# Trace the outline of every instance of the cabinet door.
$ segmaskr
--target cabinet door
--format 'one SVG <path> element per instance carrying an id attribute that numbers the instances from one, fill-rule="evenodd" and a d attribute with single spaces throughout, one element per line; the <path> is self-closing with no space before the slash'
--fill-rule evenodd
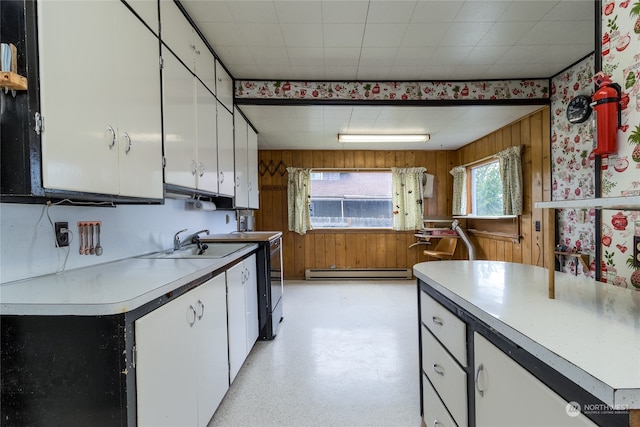
<path id="1" fill-rule="evenodd" d="M 194 31 L 191 25 L 173 0 L 160 0 L 161 39 L 178 58 L 192 71 L 194 70 L 194 51 L 195 47 L 193 43 L 194 35 Z"/>
<path id="2" fill-rule="evenodd" d="M 159 25 L 158 4 L 158 0 L 126 0 L 126 3 L 130 5 L 132 8 L 149 27 L 150 27 L 154 34 L 159 35 Z"/>
<path id="3" fill-rule="evenodd" d="M 225 295 L 226 291 L 225 273 L 222 273 L 194 290 L 192 301 L 194 301 L 198 319 L 194 328 L 197 336 L 196 365 L 199 369 L 196 378 L 198 394 L 197 400 L 198 426 L 206 426 L 210 420 L 229 387 L 229 371 L 227 345 L 227 315 Z"/>
<path id="4" fill-rule="evenodd" d="M 219 194 L 234 197 L 235 193 L 234 176 L 234 157 L 233 114 L 228 111 L 220 102 L 217 102 L 217 123 L 218 139 L 217 137 L 218 154 Z"/>
<path id="5" fill-rule="evenodd" d="M 197 188 L 201 190 L 216 193 L 218 192 L 218 173 L 217 144 L 216 99 L 205 87 L 200 81 L 196 79 L 197 119 L 196 117 L 197 127 L 197 160 L 198 164 L 197 181 Z"/>
<path id="6" fill-rule="evenodd" d="M 247 161 L 248 157 L 247 148 L 247 122 L 237 109 L 234 110 L 234 142 L 235 164 L 235 206 L 244 208 L 248 207 L 248 192 L 247 169 Z"/>
<path id="7" fill-rule="evenodd" d="M 163 75 L 164 130 L 164 147 L 166 160 L 165 173 L 165 182 L 171 184 L 192 188 L 196 187 L 196 175 L 197 171 L 196 154 L 196 114 L 194 80 L 193 76 L 177 59 L 173 54 L 163 49 L 163 58 L 164 62 Z"/>
<path id="8" fill-rule="evenodd" d="M 258 169 L 258 138 L 256 133 L 251 126 L 248 126 L 247 133 L 248 131 L 248 156 L 247 161 L 248 183 L 248 190 L 249 194 L 248 198 L 248 207 L 254 209 L 258 209 L 259 207 Z"/>
<path id="9" fill-rule="evenodd" d="M 240 263 L 226 271 L 227 291 L 228 334 L 230 381 L 233 382 L 245 359 L 247 354 L 247 336 L 245 299 L 244 276 L 244 264 Z"/>
<path id="10" fill-rule="evenodd" d="M 216 96 L 229 110 L 233 110 L 233 96 L 234 92 L 233 81 L 231 77 L 227 72 L 220 62 L 216 60 Z"/>
<path id="11" fill-rule="evenodd" d="M 214 94 L 216 93 L 215 64 L 215 58 L 198 34 L 194 34 L 194 67 L 195 73 L 208 89 Z"/>
<path id="12" fill-rule="evenodd" d="M 569 416 L 567 412 L 567 402 L 496 347 L 478 333 L 474 333 L 475 381 L 476 425 L 480 427 L 512 426 L 522 423 L 523 418 L 529 426 L 596 426 L 582 414 L 576 416 Z"/>
<path id="13" fill-rule="evenodd" d="M 148 426 L 155 427 L 164 426 L 197 425 L 197 390 L 193 383 L 197 375 L 194 346 L 195 338 L 196 311 L 191 294 L 187 293 L 135 321 L 135 343 L 137 351 L 136 368 L 137 422 L 140 427 Z"/>
<path id="14" fill-rule="evenodd" d="M 117 82 L 115 88 L 118 100 L 119 167 L 117 171 L 120 179 L 119 194 L 126 196 L 156 198 L 160 200 L 163 196 L 162 173 L 162 144 L 160 80 L 159 58 L 160 54 L 159 41 L 125 6 L 119 8 L 115 20 L 119 27 L 114 28 L 117 53 L 113 71 Z"/>
<path id="15" fill-rule="evenodd" d="M 246 325 L 247 329 L 247 341 L 246 345 L 247 349 L 247 354 L 250 352 L 258 338 L 259 334 L 258 305 L 257 272 L 256 256 L 255 254 L 244 261 L 245 269 L 246 273 L 245 288 Z"/>
<path id="16" fill-rule="evenodd" d="M 44 188 L 107 194 L 117 194 L 119 190 L 119 181 L 116 175 L 118 166 L 117 129 L 117 99 L 113 66 L 116 55 L 114 41 L 114 15 L 117 8 L 126 8 L 119 2 L 90 2 L 38 1 L 38 28 L 41 112 L 44 118 L 45 126 L 42 136 L 42 175 Z M 70 73 L 74 76 L 70 82 Z"/>

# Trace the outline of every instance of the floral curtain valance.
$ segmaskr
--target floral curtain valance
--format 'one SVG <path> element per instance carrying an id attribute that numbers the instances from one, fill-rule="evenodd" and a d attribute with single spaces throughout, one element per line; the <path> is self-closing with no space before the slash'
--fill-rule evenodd
<path id="1" fill-rule="evenodd" d="M 423 175 L 426 170 L 423 166 L 413 168 L 391 168 L 392 172 L 392 194 L 393 216 L 393 230 L 415 230 L 423 228 L 423 189 L 422 185 Z"/>
<path id="2" fill-rule="evenodd" d="M 521 156 L 522 146 L 511 146 L 495 155 L 499 160 L 503 194 L 503 215 L 521 215 L 523 208 L 523 184 L 521 160 Z"/>
<path id="3" fill-rule="evenodd" d="M 453 190 L 452 211 L 453 215 L 466 215 L 466 168 L 463 166 L 456 166 L 449 172 L 453 177 Z"/>
<path id="4" fill-rule="evenodd" d="M 311 192 L 311 181 L 310 179 L 311 169 L 287 167 L 288 177 L 287 198 L 288 202 L 288 230 L 302 235 L 306 234 L 306 231 L 311 229 L 310 210 Z"/>

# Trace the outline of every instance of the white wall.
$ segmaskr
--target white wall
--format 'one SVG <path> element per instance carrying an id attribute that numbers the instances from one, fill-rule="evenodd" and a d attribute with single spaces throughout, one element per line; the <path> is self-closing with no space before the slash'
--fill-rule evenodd
<path id="1" fill-rule="evenodd" d="M 184 200 L 166 199 L 165 205 L 121 205 L 114 207 L 52 206 L 48 208 L 44 205 L 0 204 L 0 283 L 53 273 L 62 269 L 68 251 L 67 270 L 103 263 L 170 248 L 173 244 L 173 236 L 177 231 L 186 228 L 190 229 L 183 236 L 207 227 L 213 233 L 228 233 L 237 229 L 235 211 L 220 211 L 204 212 L 191 209 Z M 102 221 L 101 241 L 104 251 L 102 256 L 80 255 L 77 221 Z M 53 228 L 48 219 L 47 210 L 52 222 L 66 221 L 73 232 L 73 241 L 69 247 L 56 248 Z"/>

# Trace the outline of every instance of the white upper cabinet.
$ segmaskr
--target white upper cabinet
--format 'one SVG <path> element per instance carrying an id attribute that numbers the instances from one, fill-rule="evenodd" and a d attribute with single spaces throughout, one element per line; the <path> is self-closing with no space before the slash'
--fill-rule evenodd
<path id="1" fill-rule="evenodd" d="M 248 158 L 247 162 L 248 166 L 247 176 L 248 180 L 248 207 L 254 209 L 259 209 L 258 169 L 258 137 L 252 126 L 248 126 L 247 131 L 247 150 Z"/>
<path id="2" fill-rule="evenodd" d="M 218 101 L 217 104 L 217 127 L 218 157 L 219 193 L 222 195 L 233 197 L 235 193 L 234 170 L 234 131 L 233 114 L 229 111 Z"/>
<path id="3" fill-rule="evenodd" d="M 216 60 L 216 93 L 218 100 L 224 104 L 229 110 L 233 110 L 233 96 L 234 92 L 233 81 L 231 77 L 227 72 L 220 62 Z"/>
<path id="4" fill-rule="evenodd" d="M 126 2 L 140 17 L 151 29 L 155 33 L 153 34 L 159 35 L 159 25 L 158 4 L 157 0 L 126 0 Z"/>
<path id="5" fill-rule="evenodd" d="M 165 183 L 191 188 L 195 188 L 197 172 L 196 119 L 196 105 L 193 75 L 179 62 L 175 56 L 163 48 L 163 78 L 164 148 L 166 161 L 165 168 Z"/>
<path id="6" fill-rule="evenodd" d="M 235 169 L 235 207 L 248 207 L 248 183 L 247 176 L 248 171 L 247 136 L 247 131 L 248 125 L 245 119 L 236 108 L 234 111 L 234 135 Z"/>
<path id="7" fill-rule="evenodd" d="M 257 149 L 257 135 L 250 124 L 245 119 L 237 108 L 234 110 L 235 170 L 235 207 L 256 209 L 259 207 L 258 186 Z"/>
<path id="8" fill-rule="evenodd" d="M 196 188 L 205 191 L 214 193 L 218 193 L 218 165 L 217 142 L 217 102 L 215 98 L 204 86 L 200 81 L 196 80 L 196 126 L 197 162 Z"/>
<path id="9" fill-rule="evenodd" d="M 162 147 L 159 85 L 160 81 L 158 40 L 122 2 L 65 2 L 39 1 L 38 15 L 41 112 L 45 122 L 42 134 L 42 164 L 43 186 L 48 189 L 149 198 L 162 198 Z M 73 82 L 69 83 L 70 70 L 73 70 Z"/>
<path id="10" fill-rule="evenodd" d="M 212 93 L 216 94 L 216 85 L 215 74 L 216 70 L 215 59 L 201 38 L 191 25 L 177 5 L 171 0 L 161 0 L 160 5 L 161 27 L 161 38 L 163 42 L 189 69 L 193 73 L 200 78 L 205 85 Z"/>

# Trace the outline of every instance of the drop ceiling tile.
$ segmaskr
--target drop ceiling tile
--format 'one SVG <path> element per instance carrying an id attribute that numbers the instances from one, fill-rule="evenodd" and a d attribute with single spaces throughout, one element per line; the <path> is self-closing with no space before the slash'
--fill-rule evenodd
<path id="1" fill-rule="evenodd" d="M 252 47 L 251 50 L 255 63 L 261 65 L 267 65 L 271 66 L 275 65 L 284 64 L 282 63 L 288 64 L 288 54 L 286 48 L 268 47 Z"/>
<path id="2" fill-rule="evenodd" d="M 376 1 L 370 2 L 367 17 L 367 23 L 406 23 L 411 17 L 415 8 L 417 1 L 398 0 L 394 1 Z"/>
<path id="3" fill-rule="evenodd" d="M 361 51 L 360 60 L 359 62 L 360 66 L 392 66 L 398 49 L 389 47 L 390 48 L 363 48 Z"/>
<path id="4" fill-rule="evenodd" d="M 198 24 L 198 26 L 212 46 L 238 46 L 236 47 L 246 46 L 244 39 L 241 35 L 239 25 L 233 22 L 223 23 L 211 23 L 206 22 Z"/>
<path id="5" fill-rule="evenodd" d="M 493 63 L 489 63 L 485 64 L 464 64 L 457 67 L 455 73 L 457 78 L 461 80 L 479 80 L 487 78 L 486 74 L 488 70 L 492 67 Z"/>
<path id="6" fill-rule="evenodd" d="M 524 1 L 520 0 L 521 1 L 511 1 L 506 10 L 500 17 L 500 21 L 537 21 L 544 18 L 554 7 L 558 3 L 557 1 L 541 0 L 528 0 Z"/>
<path id="7" fill-rule="evenodd" d="M 478 41 L 482 39 L 492 26 L 492 23 L 486 22 L 475 22 L 471 23 L 452 23 L 442 39 L 440 45 L 443 46 L 474 46 L 478 44 Z"/>
<path id="8" fill-rule="evenodd" d="M 570 21 L 566 22 L 554 21 L 542 21 L 537 23 L 518 41 L 517 45 L 542 45 L 565 44 L 573 44 L 583 42 L 587 38 L 593 41 L 593 28 L 585 26 L 579 21 Z"/>
<path id="9" fill-rule="evenodd" d="M 234 22 L 235 20 L 228 6 L 226 1 L 217 1 L 185 0 L 181 0 L 181 3 L 185 8 L 189 14 L 198 24 L 202 22 L 214 23 L 227 23 Z"/>
<path id="10" fill-rule="evenodd" d="M 226 2 L 235 21 L 241 23 L 278 23 L 277 14 L 273 2 L 269 1 L 258 1 L 228 1 Z"/>
<path id="11" fill-rule="evenodd" d="M 264 79 L 264 76 L 271 76 L 270 79 L 277 80 L 283 80 L 292 75 L 292 71 L 290 66 L 288 63 L 282 64 L 283 63 L 272 65 L 265 65 L 263 62 L 259 67 L 258 66 L 253 74 L 252 73 L 254 79 Z"/>
<path id="12" fill-rule="evenodd" d="M 252 47 L 273 47 L 284 46 L 284 42 L 279 24 L 266 24 L 254 23 L 248 24 L 244 24 L 240 24 L 240 31 L 245 41 Z"/>
<path id="13" fill-rule="evenodd" d="M 439 46 L 451 23 L 434 23 L 427 25 L 420 23 L 410 23 L 407 28 L 402 43 L 402 47 L 405 47 Z"/>
<path id="14" fill-rule="evenodd" d="M 332 80 L 349 81 L 357 79 L 357 66 L 333 66 L 325 65 L 324 74 L 321 78 L 327 80 Z"/>
<path id="15" fill-rule="evenodd" d="M 420 77 L 419 75 L 419 80 L 449 80 L 454 73 L 457 68 L 455 65 L 428 65 L 423 68 Z"/>
<path id="16" fill-rule="evenodd" d="M 491 22 L 498 21 L 500 17 L 506 10 L 510 3 L 507 1 L 466 1 L 464 4 L 457 15 L 456 14 L 455 22 Z"/>
<path id="17" fill-rule="evenodd" d="M 297 24 L 308 23 L 322 23 L 322 1 L 307 1 L 275 0 L 274 4 L 277 12 L 278 22 L 283 23 L 293 23 Z"/>
<path id="18" fill-rule="evenodd" d="M 358 24 L 329 24 L 325 23 L 323 26 L 323 33 L 324 47 L 355 47 L 360 48 L 363 39 L 365 27 L 364 23 Z"/>
<path id="19" fill-rule="evenodd" d="M 426 47 L 422 48 L 408 47 L 402 47 L 398 50 L 394 65 L 395 66 L 423 66 L 428 64 L 431 56 L 435 50 L 435 47 Z"/>
<path id="20" fill-rule="evenodd" d="M 389 79 L 392 79 L 396 81 L 412 81 L 421 80 L 422 71 L 425 66 L 423 65 L 418 65 L 414 66 L 410 65 L 395 65 L 390 68 L 389 74 Z"/>
<path id="21" fill-rule="evenodd" d="M 464 1 L 451 1 L 447 0 L 443 1 L 420 0 L 417 3 L 413 14 L 410 21 L 414 23 L 435 22 L 453 22 L 464 3 Z"/>
<path id="22" fill-rule="evenodd" d="M 288 55 L 291 65 L 299 67 L 301 66 L 318 67 L 323 67 L 324 65 L 323 48 L 287 48 Z"/>
<path id="23" fill-rule="evenodd" d="M 377 65 L 367 66 L 359 65 L 357 73 L 356 80 L 363 81 L 373 81 L 388 80 L 390 79 L 389 74 L 391 69 L 391 65 Z"/>
<path id="24" fill-rule="evenodd" d="M 318 23 L 307 23 L 305 24 L 282 24 L 281 27 L 283 39 L 286 46 L 291 47 L 308 47 L 312 48 L 316 47 L 323 48 L 323 31 L 322 24 Z"/>
<path id="25" fill-rule="evenodd" d="M 476 65 L 493 64 L 501 58 L 505 54 L 506 50 L 506 46 L 478 46 L 472 49 L 461 63 L 463 66 L 472 65 Z"/>
<path id="26" fill-rule="evenodd" d="M 214 48 L 217 54 L 222 59 L 225 66 L 229 66 L 234 65 L 234 69 L 236 65 L 255 65 L 254 58 L 250 48 L 247 47 L 223 46 L 214 47 Z"/>
<path id="27" fill-rule="evenodd" d="M 330 66 L 357 66 L 359 62 L 360 56 L 360 48 L 324 48 L 324 55 L 325 65 Z"/>
<path id="28" fill-rule="evenodd" d="M 366 19 L 369 2 L 367 1 L 323 1 L 322 6 L 322 15 L 324 23 L 364 23 Z"/>
<path id="29" fill-rule="evenodd" d="M 567 21 L 571 20 L 586 21 L 593 23 L 594 11 L 594 2 L 591 0 L 576 0 L 572 1 L 559 1 L 556 5 L 542 20 L 559 21 Z"/>
<path id="30" fill-rule="evenodd" d="M 526 33 L 532 29 L 535 24 L 533 21 L 521 21 L 519 22 L 495 22 L 486 34 L 482 37 L 478 43 L 481 46 L 504 46 L 511 45 L 518 42 Z"/>
<path id="31" fill-rule="evenodd" d="M 446 47 L 440 47 L 436 48 L 436 49 L 431 57 L 431 61 L 430 62 L 444 66 L 453 65 L 460 65 L 463 61 L 473 49 L 473 47 L 465 46 L 448 46 Z"/>
<path id="32" fill-rule="evenodd" d="M 398 46 L 402 42 L 407 25 L 405 24 L 367 24 L 365 28 L 364 37 L 361 45 L 365 48 L 392 47 Z"/>

